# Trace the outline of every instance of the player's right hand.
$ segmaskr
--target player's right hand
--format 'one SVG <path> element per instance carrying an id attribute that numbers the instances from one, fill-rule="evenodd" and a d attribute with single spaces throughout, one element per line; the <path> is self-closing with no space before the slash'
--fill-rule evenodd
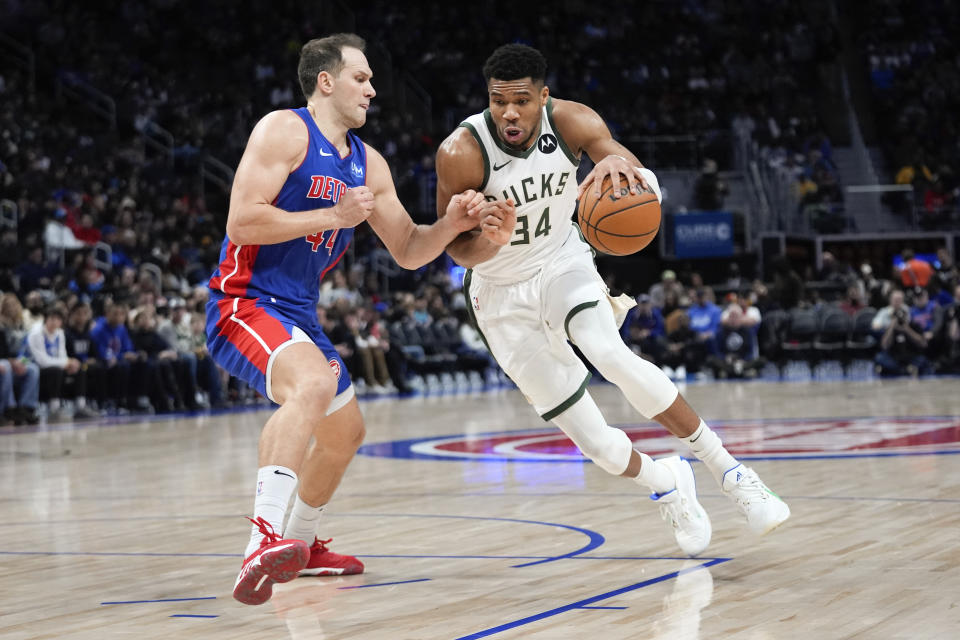
<path id="1" fill-rule="evenodd" d="M 347 189 L 333 209 L 335 221 L 335 228 L 349 228 L 357 225 L 364 221 L 372 214 L 374 206 L 374 194 L 368 186 L 360 186 Z"/>

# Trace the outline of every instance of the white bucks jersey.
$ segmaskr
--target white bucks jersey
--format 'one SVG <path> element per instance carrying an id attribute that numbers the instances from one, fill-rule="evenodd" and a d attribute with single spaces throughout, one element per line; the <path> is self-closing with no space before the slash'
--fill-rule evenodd
<path id="1" fill-rule="evenodd" d="M 484 162 L 484 178 L 480 189 L 489 201 L 512 199 L 516 203 L 517 222 L 511 242 L 501 248 L 493 258 L 474 267 L 477 274 L 498 282 L 516 282 L 529 278 L 537 272 L 551 255 L 555 254 L 571 232 L 571 219 L 576 207 L 577 193 L 577 169 L 579 162 L 557 132 L 552 115 L 552 99 L 548 98 L 542 114 L 539 134 L 535 143 L 526 151 L 518 151 L 507 146 L 498 136 L 489 110 L 471 116 L 460 125 L 470 130 L 480 146 Z"/>

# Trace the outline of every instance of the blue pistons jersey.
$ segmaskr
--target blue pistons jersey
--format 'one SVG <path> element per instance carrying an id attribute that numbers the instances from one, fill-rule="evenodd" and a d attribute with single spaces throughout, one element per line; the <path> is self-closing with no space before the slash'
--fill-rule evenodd
<path id="1" fill-rule="evenodd" d="M 208 283 L 213 297 L 256 299 L 282 308 L 288 312 L 315 321 L 320 282 L 325 274 L 336 265 L 348 247 L 354 232 L 352 228 L 327 230 L 271 245 L 236 245 L 226 236 L 222 245 L 219 264 Z M 283 211 L 303 211 L 329 207 L 337 203 L 347 189 L 365 184 L 367 167 L 365 145 L 353 132 L 346 133 L 351 152 L 342 159 L 337 148 L 325 138 L 317 126 L 307 107 L 292 110 L 306 123 L 309 135 L 308 149 L 302 164 L 290 173 L 273 204 Z"/>

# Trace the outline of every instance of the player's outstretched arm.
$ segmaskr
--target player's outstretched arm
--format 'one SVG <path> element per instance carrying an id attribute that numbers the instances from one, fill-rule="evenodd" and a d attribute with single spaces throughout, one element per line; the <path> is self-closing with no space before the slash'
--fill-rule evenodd
<path id="1" fill-rule="evenodd" d="M 305 123 L 293 112 L 284 110 L 272 112 L 260 120 L 253 130 L 236 172 L 232 188 L 226 231 L 231 241 L 236 245 L 274 244 L 326 230 L 355 226 L 367 218 L 373 209 L 373 195 L 366 186 L 347 190 L 334 207 L 298 212 L 283 211 L 272 204 L 289 176 L 302 162 L 307 151 L 309 136 Z"/>
<path id="2" fill-rule="evenodd" d="M 478 144 L 466 128 L 458 128 L 441 144 L 436 156 L 437 188 L 437 215 L 442 220 L 447 214 L 451 203 L 457 194 L 468 189 L 478 189 L 483 182 L 484 170 L 484 160 Z M 516 214 L 512 200 L 487 202 L 487 209 L 479 214 L 477 226 L 458 235 L 446 248 L 449 255 L 461 266 L 471 268 L 494 257 L 502 247 L 510 241 L 516 222 Z"/>
<path id="3" fill-rule="evenodd" d="M 446 211 L 448 215 L 431 225 L 418 225 L 414 223 L 400 201 L 388 165 L 379 152 L 367 145 L 367 182 L 375 196 L 374 211 L 368 221 L 398 264 L 403 268 L 416 269 L 430 262 L 440 255 L 451 241 L 463 231 L 475 227 L 490 207 L 479 192 L 469 189 L 455 195 L 450 201 Z"/>

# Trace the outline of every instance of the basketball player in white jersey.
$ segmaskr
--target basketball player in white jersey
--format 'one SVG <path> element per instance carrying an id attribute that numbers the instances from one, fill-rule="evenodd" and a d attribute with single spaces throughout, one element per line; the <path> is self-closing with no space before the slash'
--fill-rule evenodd
<path id="1" fill-rule="evenodd" d="M 685 401 L 674 384 L 657 367 L 632 353 L 620 338 L 617 329 L 632 301 L 611 298 L 595 267 L 592 251 L 571 219 L 579 194 L 590 188 L 598 194 L 604 177 L 609 175 L 616 186 L 625 180 L 632 193 L 644 188 L 661 197 L 656 177 L 627 149 L 615 141 L 597 113 L 583 104 L 551 98 L 544 82 L 547 62 L 535 48 L 511 43 L 495 50 L 483 68 L 489 95 L 489 109 L 466 119 L 442 144 L 436 158 L 438 215 L 442 217 L 452 196 L 470 188 L 483 192 L 488 201 L 497 202 L 498 215 L 488 217 L 474 230 L 463 233 L 446 248 L 455 261 L 469 269 L 463 285 L 469 309 L 497 361 L 541 416 L 563 430 L 584 454 L 609 473 L 626 476 L 650 488 L 682 551 L 694 557 L 710 544 L 711 521 L 697 500 L 692 466 L 678 455 L 657 461 L 636 450 L 626 433 L 608 425 L 586 388 L 591 375 L 567 342 L 572 342 L 605 378 L 617 385 L 640 415 L 654 419 L 687 444 L 744 514 L 751 530 L 763 535 L 789 518 L 789 507 L 762 483 L 756 473 L 731 457 L 719 438 Z M 575 172 L 584 151 L 597 164 L 577 189 Z"/>

